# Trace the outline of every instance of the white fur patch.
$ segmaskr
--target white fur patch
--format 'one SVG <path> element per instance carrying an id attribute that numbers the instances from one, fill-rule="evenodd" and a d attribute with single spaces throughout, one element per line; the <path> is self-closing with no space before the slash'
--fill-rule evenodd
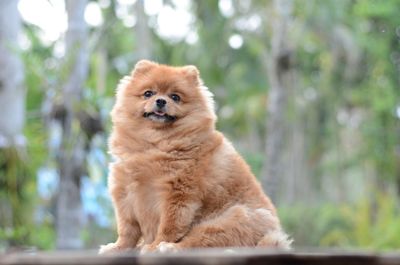
<path id="1" fill-rule="evenodd" d="M 290 250 L 291 249 L 291 245 L 293 241 L 294 240 L 290 239 L 288 235 L 281 230 L 273 230 L 275 231 L 267 232 L 269 233 L 265 236 L 268 236 L 270 242 L 272 242 L 278 247 L 283 249 Z"/>
<path id="2" fill-rule="evenodd" d="M 200 84 L 200 91 L 202 95 L 203 95 L 206 100 L 207 107 L 210 111 L 215 117 L 216 120 L 216 117 L 214 96 L 212 92 L 207 87 L 202 84 L 201 86 Z"/>
<path id="3" fill-rule="evenodd" d="M 263 208 L 258 208 L 254 211 L 257 211 L 255 212 L 263 216 L 263 218 L 268 219 L 275 218 L 272 214 L 270 210 Z"/>
<path id="4" fill-rule="evenodd" d="M 132 80 L 131 76 L 124 76 L 124 77 L 120 79 L 118 84 L 117 87 L 117 94 L 120 90 L 121 92 L 131 81 Z"/>

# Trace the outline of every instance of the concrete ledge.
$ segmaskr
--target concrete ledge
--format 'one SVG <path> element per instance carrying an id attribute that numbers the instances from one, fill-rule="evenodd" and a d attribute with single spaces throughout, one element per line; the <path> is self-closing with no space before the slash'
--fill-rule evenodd
<path id="1" fill-rule="evenodd" d="M 52 264 L 57 265 L 61 264 L 74 265 L 139 264 L 151 265 L 152 264 L 202 264 L 206 265 L 221 264 L 264 264 L 273 265 L 277 264 L 284 265 L 288 264 L 339 265 L 391 265 L 400 264 L 400 253 L 386 254 L 381 254 L 366 252 L 341 252 L 337 251 L 311 252 L 275 252 L 256 249 L 234 249 L 230 250 L 222 249 L 214 249 L 210 250 L 203 250 L 182 252 L 175 254 L 156 254 L 140 255 L 137 253 L 129 253 L 116 255 L 100 256 L 93 251 L 65 252 L 55 252 L 19 253 L 5 254 L 0 256 L 0 265 L 28 265 L 39 264 L 48 265 Z"/>

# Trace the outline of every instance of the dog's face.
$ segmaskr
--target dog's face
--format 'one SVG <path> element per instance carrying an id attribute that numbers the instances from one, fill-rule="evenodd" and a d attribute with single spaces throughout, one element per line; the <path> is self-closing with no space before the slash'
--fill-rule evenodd
<path id="1" fill-rule="evenodd" d="M 173 92 L 165 94 L 161 94 L 160 91 L 152 90 L 146 90 L 143 95 L 147 101 L 145 105 L 144 110 L 143 117 L 147 118 L 155 122 L 168 123 L 173 122 L 177 119 L 177 115 L 172 115 L 176 113 L 177 106 L 173 106 L 180 103 L 181 97 L 176 93 L 178 92 Z"/>
<path id="2" fill-rule="evenodd" d="M 135 66 L 128 84 L 118 92 L 118 97 L 117 102 L 120 110 L 127 112 L 128 117 L 136 121 L 150 123 L 150 126 L 158 128 L 164 128 L 183 120 L 187 120 L 199 118 L 199 114 L 203 116 L 208 115 L 214 119 L 214 113 L 212 107 L 212 99 L 207 94 L 209 91 L 202 87 L 197 68 L 193 66 L 173 67 L 157 64 L 146 60 L 142 60 Z"/>

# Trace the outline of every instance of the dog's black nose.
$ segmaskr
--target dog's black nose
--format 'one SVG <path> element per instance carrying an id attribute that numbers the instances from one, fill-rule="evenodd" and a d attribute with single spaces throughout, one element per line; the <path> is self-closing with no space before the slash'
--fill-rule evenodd
<path id="1" fill-rule="evenodd" d="M 167 102 L 166 101 L 165 99 L 160 98 L 156 100 L 156 103 L 157 107 L 161 108 L 165 106 Z"/>

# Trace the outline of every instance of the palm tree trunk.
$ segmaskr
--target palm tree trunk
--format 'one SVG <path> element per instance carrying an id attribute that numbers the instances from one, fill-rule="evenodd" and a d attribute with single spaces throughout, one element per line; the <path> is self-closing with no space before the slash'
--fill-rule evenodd
<path id="1" fill-rule="evenodd" d="M 136 45 L 135 49 L 136 51 L 135 56 L 137 60 L 144 59 L 151 59 L 152 51 L 151 30 L 148 24 L 148 17 L 145 13 L 144 8 L 144 0 L 139 0 L 135 5 L 135 10 L 137 18 L 137 23 L 135 27 Z"/>
<path id="2" fill-rule="evenodd" d="M 285 115 L 288 107 L 288 91 L 293 88 L 293 78 L 292 74 L 293 62 L 293 53 L 289 46 L 288 29 L 292 6 L 292 0 L 275 0 L 273 4 L 273 16 L 271 20 L 272 31 L 271 42 L 271 49 L 266 59 L 268 75 L 270 86 L 267 109 L 267 135 L 265 153 L 266 154 L 262 174 L 264 188 L 273 201 L 277 202 L 281 179 L 284 175 L 284 147 L 287 129 L 287 123 Z"/>
<path id="3" fill-rule="evenodd" d="M 18 35 L 21 29 L 21 22 L 17 7 L 18 1 L 10 0 L 4 0 L 0 2 L 0 147 L 7 147 L 15 145 L 23 144 L 24 140 L 22 133 L 25 120 L 25 91 L 23 83 L 24 74 L 23 65 L 18 55 Z"/>
<path id="4" fill-rule="evenodd" d="M 85 171 L 85 155 L 84 140 L 78 123 L 78 119 L 77 115 L 80 107 L 80 102 L 82 98 L 82 92 L 88 69 L 87 30 L 87 26 L 84 20 L 84 11 L 88 0 L 66 0 L 66 6 L 68 17 L 68 27 L 65 40 L 66 45 L 65 64 L 68 77 L 65 84 L 62 89 L 63 98 L 64 118 L 62 119 L 63 137 L 63 141 L 57 156 L 60 180 L 57 201 L 57 218 L 56 222 L 57 238 L 57 248 L 62 249 L 77 249 L 83 246 L 80 234 L 82 226 L 83 217 L 82 206 L 80 195 L 80 180 Z"/>
<path id="5" fill-rule="evenodd" d="M 22 206 L 26 201 L 22 194 L 25 188 L 26 176 L 24 156 L 25 139 L 23 135 L 23 129 L 25 121 L 25 90 L 23 82 L 24 76 L 24 71 L 22 62 L 19 56 L 18 41 L 18 36 L 21 30 L 21 19 L 17 7 L 18 1 L 12 0 L 2 0 L 0 3 L 0 227 L 14 228 L 19 225 L 26 223 L 25 212 Z"/>

